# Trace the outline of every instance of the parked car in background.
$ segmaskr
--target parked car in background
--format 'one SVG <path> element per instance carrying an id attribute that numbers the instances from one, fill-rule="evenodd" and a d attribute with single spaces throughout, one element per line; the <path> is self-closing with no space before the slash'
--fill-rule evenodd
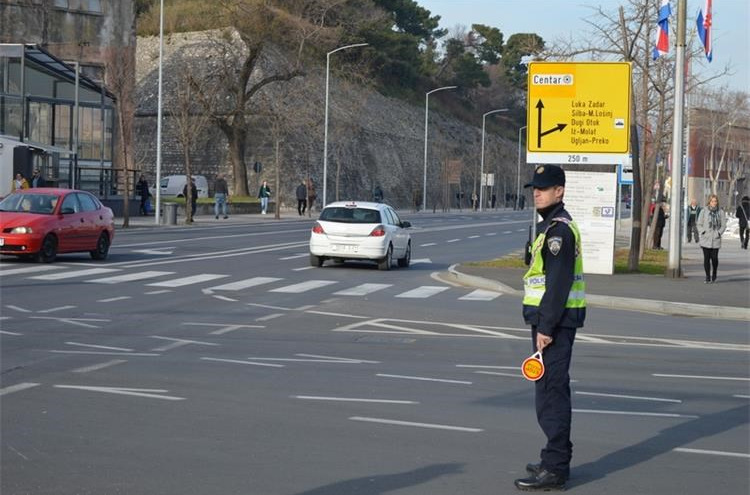
<path id="1" fill-rule="evenodd" d="M 94 196 L 88 192 L 68 189 L 39 188 L 14 191 L 0 202 L 0 254 L 17 256 L 44 262 L 53 262 L 59 253 L 88 252 L 92 258 L 98 260 L 106 259 L 114 234 L 114 218 L 112 210 L 104 205 Z"/>
<path id="2" fill-rule="evenodd" d="M 186 182 L 186 175 L 170 175 L 165 177 L 161 178 L 160 182 L 161 196 L 166 197 L 183 197 L 183 192 Z M 193 175 L 198 192 L 198 198 L 207 198 L 209 194 L 208 182 L 205 176 L 201 175 Z M 156 194 L 155 187 L 151 187 L 150 190 L 151 193 L 155 198 Z"/>
<path id="3" fill-rule="evenodd" d="M 401 220 L 393 208 L 383 203 L 350 201 L 332 203 L 323 208 L 319 218 L 313 226 L 309 244 L 311 266 L 320 267 L 329 259 L 342 263 L 347 260 L 371 260 L 377 262 L 379 270 L 390 270 L 395 259 L 400 267 L 409 267 L 412 251 L 410 234 L 407 229 L 411 226 L 410 222 Z"/>

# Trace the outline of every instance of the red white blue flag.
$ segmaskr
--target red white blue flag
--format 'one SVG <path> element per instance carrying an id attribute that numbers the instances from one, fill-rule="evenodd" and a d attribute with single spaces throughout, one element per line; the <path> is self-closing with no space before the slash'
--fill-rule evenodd
<path id="1" fill-rule="evenodd" d="M 658 29 L 657 29 L 655 45 L 653 49 L 653 59 L 655 60 L 661 56 L 666 55 L 669 51 L 669 41 L 668 37 L 669 31 L 669 18 L 671 14 L 671 8 L 669 0 L 662 0 L 658 13 Z"/>
<path id="2" fill-rule="evenodd" d="M 706 57 L 710 64 L 712 60 L 712 43 L 711 39 L 712 21 L 712 0 L 706 0 L 705 9 L 699 12 L 697 18 L 697 32 L 704 49 Z"/>

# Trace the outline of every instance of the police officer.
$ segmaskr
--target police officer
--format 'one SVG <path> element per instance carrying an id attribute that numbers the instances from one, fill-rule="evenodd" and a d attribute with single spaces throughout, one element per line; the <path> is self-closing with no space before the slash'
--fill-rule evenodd
<path id="1" fill-rule="evenodd" d="M 531 183 L 524 185 L 532 188 L 535 207 L 543 219 L 537 226 L 537 236 L 532 245 L 530 267 L 524 278 L 523 314 L 526 323 L 531 325 L 533 352 L 542 351 L 545 371 L 541 379 L 535 382 L 535 397 L 538 422 L 547 439 L 547 445 L 540 451 L 541 462 L 527 464 L 528 477 L 515 480 L 515 486 L 521 490 L 539 490 L 564 489 L 569 475 L 572 447 L 570 439 L 571 421 L 571 399 L 569 369 L 576 329 L 582 327 L 585 319 L 585 287 L 583 275 L 581 240 L 578 228 L 564 207 L 565 174 L 561 167 L 544 164 L 536 169 Z"/>

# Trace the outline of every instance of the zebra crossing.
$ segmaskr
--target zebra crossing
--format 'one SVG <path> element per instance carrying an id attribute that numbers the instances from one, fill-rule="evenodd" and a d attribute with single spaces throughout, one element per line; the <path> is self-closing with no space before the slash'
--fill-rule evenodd
<path id="1" fill-rule="evenodd" d="M 384 293 L 393 288 L 395 284 L 381 283 L 366 283 L 345 287 L 341 281 L 335 280 L 315 279 L 291 282 L 279 277 L 256 276 L 238 280 L 228 280 L 232 275 L 216 273 L 203 273 L 187 276 L 180 276 L 172 271 L 151 270 L 123 273 L 121 268 L 94 268 L 72 269 L 57 264 L 54 269 L 44 270 L 46 266 L 0 269 L 0 273 L 7 275 L 24 275 L 27 279 L 50 282 L 76 280 L 84 283 L 107 285 L 111 286 L 127 283 L 142 283 L 144 287 L 152 288 L 171 289 L 199 286 L 204 294 L 209 295 L 242 291 L 262 286 L 270 292 L 284 294 L 298 294 L 328 288 L 333 296 L 352 297 L 364 297 L 376 293 Z M 491 301 L 499 297 L 500 293 L 480 289 L 472 290 L 445 286 L 421 285 L 388 294 L 392 297 L 408 299 L 426 299 L 449 291 L 462 292 L 455 298 L 462 301 Z M 169 292 L 169 290 L 150 292 L 148 294 Z"/>

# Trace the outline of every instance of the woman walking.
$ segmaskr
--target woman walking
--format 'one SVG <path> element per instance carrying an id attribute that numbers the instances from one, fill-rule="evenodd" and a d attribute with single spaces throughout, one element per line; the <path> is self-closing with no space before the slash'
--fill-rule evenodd
<path id="1" fill-rule="evenodd" d="M 714 194 L 709 196 L 707 207 L 700 212 L 697 222 L 697 226 L 699 234 L 699 244 L 703 250 L 704 260 L 704 268 L 706 276 L 705 283 L 710 283 L 715 282 L 717 277 L 718 257 L 718 252 L 721 246 L 721 236 L 726 228 L 726 217 L 724 211 L 719 208 L 718 197 Z"/>

